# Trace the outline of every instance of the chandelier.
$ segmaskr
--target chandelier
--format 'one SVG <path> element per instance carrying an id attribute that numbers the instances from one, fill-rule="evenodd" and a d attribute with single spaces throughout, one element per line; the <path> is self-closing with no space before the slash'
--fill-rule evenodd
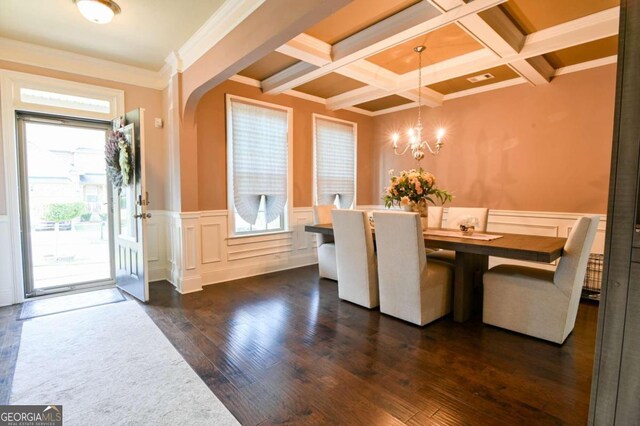
<path id="1" fill-rule="evenodd" d="M 434 148 L 426 139 L 423 139 L 423 128 L 421 118 L 422 71 L 422 52 L 426 49 L 425 46 L 418 46 L 413 49 L 419 55 L 418 80 L 418 116 L 416 126 L 407 130 L 407 139 L 403 142 L 405 146 L 399 149 L 400 136 L 397 132 L 392 135 L 392 144 L 395 155 L 403 155 L 411 148 L 413 158 L 419 162 L 424 158 L 426 151 L 433 155 L 437 155 L 444 144 L 443 139 L 445 132 L 444 128 L 439 128 L 435 133 L 435 143 Z"/>

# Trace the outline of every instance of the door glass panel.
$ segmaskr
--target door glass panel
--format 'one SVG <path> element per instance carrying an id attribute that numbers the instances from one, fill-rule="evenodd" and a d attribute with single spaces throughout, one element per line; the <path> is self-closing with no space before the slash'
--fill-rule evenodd
<path id="1" fill-rule="evenodd" d="M 137 241 L 137 225 L 134 219 L 137 210 L 136 189 L 136 184 L 130 184 L 122 187 L 118 198 L 119 212 L 119 236 L 125 238 L 131 239 L 133 241 Z M 123 128 L 124 137 L 132 148 L 134 147 L 135 131 L 133 122 Z M 131 159 L 135 165 L 135 149 L 130 149 Z M 132 175 L 133 183 L 136 179 L 135 166 Z"/>
<path id="2" fill-rule="evenodd" d="M 24 159 L 26 178 L 23 197 L 27 200 L 31 258 L 30 263 L 34 290 L 112 279 L 111 266 L 109 219 L 109 201 L 104 156 L 105 129 L 100 129 L 26 121 L 24 129 Z"/>

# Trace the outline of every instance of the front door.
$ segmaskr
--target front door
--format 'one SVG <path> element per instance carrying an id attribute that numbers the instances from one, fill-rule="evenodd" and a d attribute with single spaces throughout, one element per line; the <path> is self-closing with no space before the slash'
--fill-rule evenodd
<path id="1" fill-rule="evenodd" d="M 111 230 L 110 201 L 111 195 L 104 164 L 104 141 L 109 129 L 109 123 L 22 112 L 17 115 L 17 122 L 20 170 L 21 227 L 25 284 L 25 296 L 30 297 L 102 286 L 113 285 L 114 276 L 113 259 L 111 255 Z"/>
<path id="2" fill-rule="evenodd" d="M 114 185 L 113 196 L 114 220 L 114 254 L 117 286 L 138 299 L 145 302 L 149 300 L 148 276 L 146 270 L 145 242 L 146 238 L 146 222 L 150 215 L 147 211 L 149 201 L 146 189 L 144 151 L 144 109 L 137 109 L 125 114 L 124 118 L 120 118 L 113 121 L 113 132 L 108 136 L 118 142 L 114 144 L 117 154 L 112 161 L 119 167 L 120 175 L 111 181 Z"/>

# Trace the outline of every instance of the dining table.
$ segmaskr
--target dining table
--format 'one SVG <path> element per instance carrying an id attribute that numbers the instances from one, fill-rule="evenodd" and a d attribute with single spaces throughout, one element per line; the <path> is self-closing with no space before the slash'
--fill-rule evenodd
<path id="1" fill-rule="evenodd" d="M 432 230 L 428 229 L 423 233 L 425 246 L 432 249 L 438 249 L 451 250 L 455 252 L 453 293 L 453 319 L 457 322 L 465 322 L 470 318 L 474 310 L 474 306 L 481 305 L 482 285 L 482 275 L 488 270 L 489 256 L 525 261 L 551 263 L 561 257 L 567 238 L 533 235 L 505 233 L 478 233 L 470 235 L 464 235 L 460 230 Z M 305 225 L 305 232 L 334 236 L 332 224 Z M 372 231 L 375 239 L 375 227 Z M 473 293 L 480 293 L 475 298 Z"/>

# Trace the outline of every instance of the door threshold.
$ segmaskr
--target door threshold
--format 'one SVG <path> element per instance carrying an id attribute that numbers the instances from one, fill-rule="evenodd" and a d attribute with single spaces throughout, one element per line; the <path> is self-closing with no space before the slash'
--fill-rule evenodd
<path id="1" fill-rule="evenodd" d="M 49 292 L 43 292 L 39 294 L 34 294 L 25 296 L 24 302 L 31 300 L 39 300 L 68 295 L 84 293 L 99 290 L 111 288 L 116 288 L 115 281 L 108 282 L 98 283 L 94 285 L 82 285 L 82 287 L 71 288 L 74 286 L 60 287 L 57 289 L 53 289 Z"/>

